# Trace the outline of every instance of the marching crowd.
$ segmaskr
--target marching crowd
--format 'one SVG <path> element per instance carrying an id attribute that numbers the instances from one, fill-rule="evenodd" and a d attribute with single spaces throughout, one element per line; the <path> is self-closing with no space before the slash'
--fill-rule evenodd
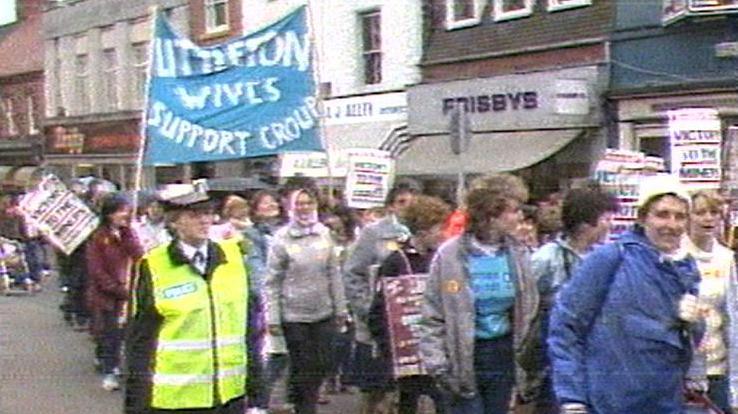
<path id="1" fill-rule="evenodd" d="M 100 227 L 69 256 L 58 255 L 60 279 L 67 296 L 61 308 L 69 325 L 93 334 L 96 362 L 104 390 L 124 389 L 126 414 L 315 412 L 329 392 L 360 392 L 361 414 L 423 412 L 422 395 L 433 401 L 435 413 L 563 413 L 567 414 L 684 413 L 699 409 L 738 413 L 738 349 L 730 344 L 738 335 L 738 303 L 734 252 L 723 243 L 726 202 L 716 191 L 687 192 L 673 176 L 661 175 L 642 179 L 634 227 L 608 242 L 612 218 L 619 208 L 615 197 L 590 184 L 531 206 L 524 180 L 508 173 L 481 176 L 471 181 L 461 205 L 455 206 L 406 182 L 390 190 L 385 207 L 359 211 L 323 195 L 309 179 L 249 194 L 218 197 L 196 186 L 175 183 L 135 202 L 125 193 L 101 191 L 93 180 L 87 188 L 71 186 L 101 217 Z M 427 275 L 417 328 L 423 375 L 395 376 L 384 294 L 377 287 L 380 279 L 417 274 Z M 34 274 L 43 275 L 44 259 L 39 259 Z"/>

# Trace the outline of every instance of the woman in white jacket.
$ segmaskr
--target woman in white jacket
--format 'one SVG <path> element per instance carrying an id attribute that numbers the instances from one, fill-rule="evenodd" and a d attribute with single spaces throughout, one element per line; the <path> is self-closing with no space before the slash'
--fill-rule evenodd
<path id="1" fill-rule="evenodd" d="M 721 233 L 722 229 L 725 200 L 714 191 L 699 191 L 692 195 L 692 207 L 688 235 L 684 240 L 684 247 L 696 261 L 701 277 L 699 288 L 699 302 L 700 310 L 706 321 L 706 330 L 697 350 L 698 354 L 706 366 L 708 397 L 727 414 L 734 412 L 730 407 L 738 405 L 735 400 L 736 395 L 732 391 L 729 382 L 731 367 L 729 355 L 729 325 L 736 322 L 735 313 L 738 309 L 734 299 L 731 304 L 726 300 L 729 288 L 735 289 L 736 275 L 734 252 L 720 243 L 716 236 Z"/>

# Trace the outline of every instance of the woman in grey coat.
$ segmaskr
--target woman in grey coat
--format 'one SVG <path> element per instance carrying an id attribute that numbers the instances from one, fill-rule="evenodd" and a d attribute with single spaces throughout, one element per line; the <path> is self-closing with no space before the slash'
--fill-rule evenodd
<path id="1" fill-rule="evenodd" d="M 268 270 L 265 281 L 267 316 L 267 322 L 270 332 L 274 335 L 284 334 L 290 359 L 291 399 L 297 414 L 315 414 L 319 394 L 319 389 L 330 368 L 331 349 L 338 324 L 343 324 L 347 317 L 347 311 L 343 285 L 339 276 L 338 263 L 330 230 L 318 221 L 317 213 L 318 195 L 309 189 L 298 189 L 291 194 L 290 222 L 275 233 L 266 262 Z"/>
<path id="2" fill-rule="evenodd" d="M 522 218 L 520 205 L 527 200 L 528 191 L 521 179 L 508 174 L 486 176 L 476 182 L 466 198 L 469 222 L 466 232 L 444 244 L 433 259 L 423 307 L 422 334 L 420 347 L 426 369 L 449 394 L 449 412 L 455 414 L 506 413 L 514 397 L 513 390 L 517 391 L 518 400 L 528 401 L 534 397 L 540 380 L 536 354 L 540 334 L 536 323 L 538 296 L 530 264 L 528 249 L 512 237 Z"/>

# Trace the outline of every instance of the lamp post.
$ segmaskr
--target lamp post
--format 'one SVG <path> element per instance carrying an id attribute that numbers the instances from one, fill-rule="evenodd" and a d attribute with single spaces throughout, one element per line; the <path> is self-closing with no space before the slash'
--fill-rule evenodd
<path id="1" fill-rule="evenodd" d="M 451 113 L 449 124 L 449 134 L 451 150 L 456 157 L 457 165 L 457 180 L 456 197 L 457 205 L 461 205 L 463 201 L 465 186 L 465 166 L 464 164 L 465 154 L 468 150 L 472 133 L 468 116 L 464 105 L 456 105 Z"/>

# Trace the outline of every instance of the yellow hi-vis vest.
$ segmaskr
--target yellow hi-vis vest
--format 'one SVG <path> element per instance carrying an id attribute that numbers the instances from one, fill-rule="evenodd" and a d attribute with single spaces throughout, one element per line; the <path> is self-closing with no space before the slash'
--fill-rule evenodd
<path id="1" fill-rule="evenodd" d="M 209 282 L 189 265 L 175 265 L 170 258 L 166 245 L 153 249 L 147 256 L 154 295 L 154 306 L 163 319 L 159 333 L 154 358 L 151 400 L 151 407 L 158 409 L 177 409 L 210 408 L 243 395 L 245 391 L 247 359 L 246 336 L 248 292 L 247 272 L 237 240 L 217 243 L 225 253 L 225 262 L 215 268 Z"/>

